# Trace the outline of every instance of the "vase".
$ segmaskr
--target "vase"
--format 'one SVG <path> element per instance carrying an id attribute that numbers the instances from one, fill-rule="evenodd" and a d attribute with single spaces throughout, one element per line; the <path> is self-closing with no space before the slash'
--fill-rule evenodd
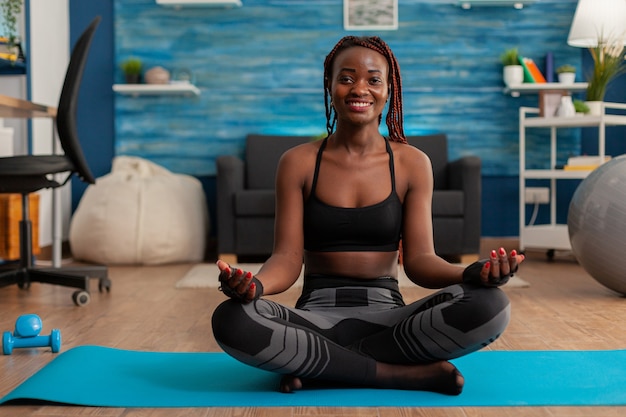
<path id="1" fill-rule="evenodd" d="M 168 84 L 170 81 L 170 72 L 164 68 L 159 66 L 155 66 L 144 73 L 144 79 L 147 84 Z"/>
<path id="2" fill-rule="evenodd" d="M 511 86 L 518 85 L 522 84 L 524 80 L 524 76 L 523 67 L 520 65 L 508 65 L 503 67 L 503 78 L 505 85 L 509 87 Z"/>
<path id="3" fill-rule="evenodd" d="M 559 117 L 570 117 L 575 116 L 576 113 L 571 96 L 567 95 L 568 96 L 562 96 L 560 104 L 556 114 Z"/>
<path id="4" fill-rule="evenodd" d="M 588 101 L 584 102 L 586 103 L 589 109 L 589 115 L 598 116 L 602 114 L 603 114 L 603 101 Z"/>

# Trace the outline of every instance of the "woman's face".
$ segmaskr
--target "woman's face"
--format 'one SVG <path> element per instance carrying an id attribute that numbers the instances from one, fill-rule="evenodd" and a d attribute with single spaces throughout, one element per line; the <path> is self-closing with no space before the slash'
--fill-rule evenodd
<path id="1" fill-rule="evenodd" d="M 384 109 L 389 93 L 388 73 L 389 71 L 386 59 L 383 55 L 366 47 L 356 46 L 342 51 L 335 57 L 329 86 L 332 100 L 339 122 L 346 122 L 361 125 L 374 122 L 378 125 L 380 116 Z"/>

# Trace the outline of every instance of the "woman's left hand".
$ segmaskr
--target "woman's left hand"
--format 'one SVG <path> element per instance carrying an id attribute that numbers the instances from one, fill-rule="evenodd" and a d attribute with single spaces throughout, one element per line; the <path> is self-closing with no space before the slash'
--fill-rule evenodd
<path id="1" fill-rule="evenodd" d="M 466 268 L 463 274 L 463 282 L 467 283 L 478 284 L 490 287 L 497 287 L 506 284 L 508 281 L 518 269 L 521 262 L 525 259 L 524 255 L 518 255 L 514 249 L 507 255 L 505 249 L 501 247 L 498 251 L 492 250 L 490 254 L 490 258 L 486 260 L 477 261 Z"/>

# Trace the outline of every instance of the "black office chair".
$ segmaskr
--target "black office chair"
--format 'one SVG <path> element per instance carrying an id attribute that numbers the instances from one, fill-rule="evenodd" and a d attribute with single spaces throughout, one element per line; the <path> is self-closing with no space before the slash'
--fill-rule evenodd
<path id="1" fill-rule="evenodd" d="M 22 197 L 22 220 L 20 224 L 20 257 L 18 267 L 11 266 L 9 270 L 0 272 L 0 287 L 16 284 L 26 290 L 32 282 L 45 283 L 77 288 L 72 297 L 76 305 L 83 306 L 90 301 L 89 285 L 91 277 L 99 279 L 99 290 L 109 292 L 111 285 L 106 266 L 95 265 L 91 266 L 36 267 L 33 262 L 32 243 L 32 226 L 29 217 L 29 205 L 28 194 L 46 188 L 55 188 L 63 186 L 76 174 L 81 180 L 89 184 L 94 184 L 95 180 L 87 164 L 81 148 L 76 129 L 76 111 L 79 91 L 83 73 L 92 39 L 101 19 L 98 15 L 91 23 L 77 41 L 72 51 L 57 110 L 56 127 L 61 145 L 64 151 L 64 155 L 23 155 L 0 158 L 0 193 L 19 193 Z M 53 178 L 54 174 L 67 174 L 61 182 Z"/>

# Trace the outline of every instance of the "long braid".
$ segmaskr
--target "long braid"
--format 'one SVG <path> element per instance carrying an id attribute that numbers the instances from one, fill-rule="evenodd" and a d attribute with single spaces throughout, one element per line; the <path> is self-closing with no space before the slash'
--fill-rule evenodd
<path id="1" fill-rule="evenodd" d="M 398 142 L 407 143 L 403 128 L 402 89 L 400 71 L 399 65 L 395 56 L 387 44 L 380 37 L 366 37 L 346 36 L 339 41 L 327 56 L 324 63 L 324 93 L 328 135 L 332 134 L 335 128 L 337 120 L 337 116 L 331 101 L 330 90 L 330 81 L 332 78 L 332 68 L 334 59 L 339 52 L 354 46 L 362 46 L 373 50 L 379 53 L 385 57 L 389 66 L 389 71 L 390 101 L 386 121 L 389 132 L 389 140 Z"/>

